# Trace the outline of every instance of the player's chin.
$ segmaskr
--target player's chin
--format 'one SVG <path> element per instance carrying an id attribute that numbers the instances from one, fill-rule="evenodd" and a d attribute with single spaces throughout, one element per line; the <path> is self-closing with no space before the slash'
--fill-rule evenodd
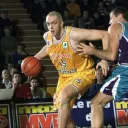
<path id="1" fill-rule="evenodd" d="M 56 36 L 56 33 L 55 32 L 51 32 L 52 36 Z"/>

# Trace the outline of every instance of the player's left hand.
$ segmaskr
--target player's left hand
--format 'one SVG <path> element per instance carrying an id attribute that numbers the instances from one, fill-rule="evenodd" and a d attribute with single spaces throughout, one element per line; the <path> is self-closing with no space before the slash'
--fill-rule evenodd
<path id="1" fill-rule="evenodd" d="M 89 45 L 83 44 L 85 43 L 81 43 L 77 45 L 77 47 L 76 51 L 77 51 L 79 55 L 87 54 L 88 55 L 92 55 L 92 54 L 94 47 L 90 42 Z"/>

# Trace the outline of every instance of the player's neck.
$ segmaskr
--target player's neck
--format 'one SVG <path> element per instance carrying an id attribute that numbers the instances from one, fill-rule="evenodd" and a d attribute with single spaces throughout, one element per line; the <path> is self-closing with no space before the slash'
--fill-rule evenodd
<path id="1" fill-rule="evenodd" d="M 58 40 L 60 40 L 63 36 L 65 32 L 65 27 L 63 27 L 58 35 L 54 37 Z"/>

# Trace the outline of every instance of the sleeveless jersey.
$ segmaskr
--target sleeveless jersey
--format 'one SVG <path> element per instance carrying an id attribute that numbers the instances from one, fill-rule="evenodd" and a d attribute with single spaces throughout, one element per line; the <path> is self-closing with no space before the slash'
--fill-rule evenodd
<path id="1" fill-rule="evenodd" d="M 118 54 L 118 58 L 117 63 L 120 65 L 128 65 L 128 23 L 119 23 L 121 24 L 123 29 L 122 34 L 120 41 Z"/>
<path id="2" fill-rule="evenodd" d="M 53 44 L 52 40 L 53 42 L 52 36 L 50 32 L 47 33 L 47 38 L 46 42 L 48 47 L 48 55 L 49 55 L 52 62 L 55 66 L 58 71 L 59 75 L 60 76 L 64 77 L 68 76 L 72 76 L 74 73 L 79 72 L 87 71 L 87 70 L 92 68 L 94 64 L 93 60 L 87 55 L 83 56 L 77 55 L 79 54 L 74 51 L 76 50 L 73 50 L 70 40 L 70 34 L 72 27 L 70 26 L 66 26 L 65 28 L 65 32 L 63 37 L 61 39 L 57 44 Z"/>

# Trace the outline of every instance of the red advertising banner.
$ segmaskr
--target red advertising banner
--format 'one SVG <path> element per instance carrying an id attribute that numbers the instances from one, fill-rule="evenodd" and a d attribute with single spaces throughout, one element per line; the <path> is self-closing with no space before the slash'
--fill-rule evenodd
<path id="1" fill-rule="evenodd" d="M 116 128 L 128 128 L 128 100 L 126 101 L 114 102 L 114 108 L 115 114 Z"/>
<path id="2" fill-rule="evenodd" d="M 12 126 L 10 116 L 10 109 L 9 104 L 0 104 L 0 128 L 12 128 Z"/>
<path id="3" fill-rule="evenodd" d="M 52 103 L 48 103 L 48 101 L 46 105 L 46 103 L 41 103 L 43 102 L 40 103 L 36 102 L 38 103 L 33 104 L 35 103 L 27 103 L 15 104 L 16 108 L 17 127 L 20 128 L 57 128 L 57 113 L 54 112 Z"/>

